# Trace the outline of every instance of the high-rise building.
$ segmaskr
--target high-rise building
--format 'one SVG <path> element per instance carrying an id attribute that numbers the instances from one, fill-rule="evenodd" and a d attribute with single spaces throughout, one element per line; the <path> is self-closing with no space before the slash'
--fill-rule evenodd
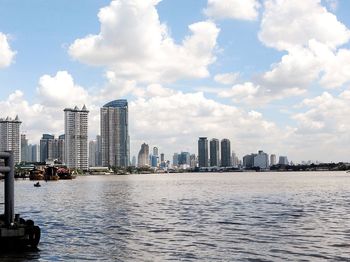
<path id="1" fill-rule="evenodd" d="M 128 102 L 124 99 L 120 99 L 108 103 L 102 107 L 100 111 L 101 117 L 101 143 L 102 161 L 102 165 L 105 166 L 126 167 L 129 166 L 130 156 L 130 146 L 128 128 Z"/>
<path id="2" fill-rule="evenodd" d="M 40 162 L 45 162 L 49 160 L 54 160 L 55 152 L 54 145 L 55 147 L 55 139 L 54 135 L 47 134 L 43 134 L 41 139 L 40 142 Z"/>
<path id="3" fill-rule="evenodd" d="M 159 153 L 158 147 L 153 147 L 153 155 L 158 156 L 158 151 Z"/>
<path id="4" fill-rule="evenodd" d="M 280 155 L 278 164 L 281 165 L 288 165 L 289 164 L 287 156 L 281 156 Z"/>
<path id="5" fill-rule="evenodd" d="M 88 170 L 88 114 L 89 112 L 84 105 L 80 111 L 76 105 L 74 109 L 68 108 L 64 109 L 65 115 L 65 162 L 68 168 L 71 168 L 83 170 Z"/>
<path id="6" fill-rule="evenodd" d="M 235 152 L 232 152 L 232 166 L 237 167 L 239 166 L 239 160 Z"/>
<path id="7" fill-rule="evenodd" d="M 231 166 L 231 151 L 230 140 L 228 139 L 225 139 L 221 140 L 221 166 L 226 167 Z"/>
<path id="8" fill-rule="evenodd" d="M 21 134 L 21 162 L 28 162 L 29 160 L 29 150 L 28 139 L 27 139 L 25 134 Z"/>
<path id="9" fill-rule="evenodd" d="M 174 153 L 173 158 L 173 167 L 177 167 L 179 164 L 179 154 L 178 153 Z"/>
<path id="10" fill-rule="evenodd" d="M 197 159 L 195 154 L 191 154 L 190 157 L 190 166 L 191 168 L 195 168 L 197 165 Z"/>
<path id="11" fill-rule="evenodd" d="M 270 166 L 276 165 L 276 155 L 275 154 L 271 154 L 270 157 Z"/>
<path id="12" fill-rule="evenodd" d="M 255 154 L 251 154 L 249 155 L 245 155 L 243 158 L 243 166 L 246 168 L 253 168 L 254 164 L 254 157 L 257 155 Z"/>
<path id="13" fill-rule="evenodd" d="M 165 162 L 165 154 L 163 153 L 160 154 L 160 159 L 161 163 Z"/>
<path id="14" fill-rule="evenodd" d="M 96 150 L 97 144 L 96 140 L 93 140 L 89 141 L 89 167 L 95 167 L 96 165 L 97 160 L 96 157 Z"/>
<path id="15" fill-rule="evenodd" d="M 102 166 L 102 147 L 101 136 L 99 135 L 97 135 L 96 138 L 96 166 Z"/>
<path id="16" fill-rule="evenodd" d="M 65 161 L 65 135 L 63 134 L 64 135 L 60 135 L 56 143 L 57 145 L 57 155 L 56 159 L 61 163 L 64 163 Z"/>
<path id="17" fill-rule="evenodd" d="M 214 138 L 210 140 L 210 166 L 218 166 L 220 165 L 219 154 L 219 140 L 215 138 Z"/>
<path id="18" fill-rule="evenodd" d="M 138 155 L 138 167 L 150 166 L 149 165 L 149 145 L 145 143 L 144 142 L 141 146 L 141 148 Z"/>
<path id="19" fill-rule="evenodd" d="M 189 166 L 190 166 L 190 153 L 188 152 L 182 152 L 179 154 L 178 161 L 178 165 Z"/>
<path id="20" fill-rule="evenodd" d="M 199 137 L 198 144 L 198 163 L 199 167 L 208 167 L 208 142 L 207 137 Z"/>
<path id="21" fill-rule="evenodd" d="M 32 162 L 39 162 L 40 160 L 40 152 L 39 145 L 34 145 L 30 144 L 29 147 L 29 161 Z"/>
<path id="22" fill-rule="evenodd" d="M 9 117 L 5 119 L 0 119 L 0 151 L 13 151 L 14 157 L 14 162 L 18 164 L 21 160 L 21 156 L 20 133 L 20 126 L 22 122 L 19 119 L 17 115 L 14 120 Z"/>
<path id="23" fill-rule="evenodd" d="M 259 150 L 257 155 L 255 156 L 253 162 L 254 160 L 253 167 L 257 167 L 261 169 L 267 169 L 269 166 L 269 157 L 267 153 L 265 153 L 261 150 Z"/>

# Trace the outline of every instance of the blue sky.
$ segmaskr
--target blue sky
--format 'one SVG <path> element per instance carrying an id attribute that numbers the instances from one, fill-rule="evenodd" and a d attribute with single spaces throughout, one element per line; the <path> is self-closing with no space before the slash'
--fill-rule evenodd
<path id="1" fill-rule="evenodd" d="M 23 121 L 22 129 L 32 143 L 37 143 L 41 133 L 52 133 L 58 135 L 63 131 L 63 108 L 87 104 L 90 110 L 90 135 L 92 140 L 99 131 L 99 107 L 110 100 L 126 97 L 130 103 L 130 130 L 132 155 L 136 155 L 142 142 L 159 147 L 170 159 L 173 152 L 188 151 L 196 153 L 197 136 L 204 136 L 231 139 L 233 150 L 240 156 L 262 149 L 270 153 L 285 155 L 297 162 L 304 160 L 347 161 L 350 150 L 350 126 L 346 118 L 350 112 L 350 72 L 349 68 L 350 60 L 350 2 L 345 0 L 310 0 L 297 2 L 290 0 L 132 0 L 18 1 L 0 0 L 0 34 L 5 40 L 0 43 L 0 105 L 3 117 L 18 114 Z"/>

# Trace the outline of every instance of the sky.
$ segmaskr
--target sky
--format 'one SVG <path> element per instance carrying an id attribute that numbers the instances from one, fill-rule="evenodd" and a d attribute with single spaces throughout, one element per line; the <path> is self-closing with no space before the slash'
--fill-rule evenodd
<path id="1" fill-rule="evenodd" d="M 38 143 L 42 133 L 62 134 L 64 129 L 64 108 L 86 105 L 89 110 L 89 139 L 94 139 L 99 132 L 99 111 L 101 106 L 115 99 L 128 98 L 131 148 L 131 156 L 137 155 L 143 141 L 157 147 L 170 160 L 174 152 L 186 151 L 197 154 L 197 141 L 199 136 L 231 140 L 231 149 L 240 157 L 262 149 L 269 154 L 284 155 L 296 163 L 306 160 L 329 162 L 350 161 L 350 1 L 344 0 L 154 0 L 49 0 L 20 1 L 16 0 L 0 0 L 0 117 L 19 117 L 23 122 L 21 128 L 31 143 Z"/>

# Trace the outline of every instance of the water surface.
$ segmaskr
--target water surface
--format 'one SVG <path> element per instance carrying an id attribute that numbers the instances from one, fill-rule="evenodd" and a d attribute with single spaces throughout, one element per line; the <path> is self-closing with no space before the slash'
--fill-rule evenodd
<path id="1" fill-rule="evenodd" d="M 142 261 L 301 261 L 344 260 L 350 259 L 350 176 L 343 172 L 312 172 L 308 173 L 216 173 L 79 177 L 73 181 L 41 182 L 42 187 L 35 188 L 32 181 L 17 180 L 15 185 L 16 195 L 16 212 L 26 219 L 32 219 L 42 228 L 42 237 L 39 246 L 40 251 L 21 254 L 9 254 L 0 256 L 1 261 Z M 3 196 L 3 181 L 0 193 Z"/>

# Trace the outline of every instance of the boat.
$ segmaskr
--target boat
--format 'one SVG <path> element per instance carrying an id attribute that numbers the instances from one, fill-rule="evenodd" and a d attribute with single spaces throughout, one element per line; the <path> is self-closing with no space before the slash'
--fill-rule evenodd
<path id="1" fill-rule="evenodd" d="M 71 170 L 65 167 L 59 167 L 57 171 L 57 175 L 58 175 L 60 179 L 65 180 L 73 179 L 76 178 L 76 177 Z"/>
<path id="2" fill-rule="evenodd" d="M 48 166 L 45 168 L 44 177 L 45 181 L 55 181 L 59 180 L 60 177 L 57 174 L 57 168 L 53 166 Z"/>
<path id="3" fill-rule="evenodd" d="M 34 184 L 34 187 L 41 187 L 40 183 L 38 182 Z"/>
<path id="4" fill-rule="evenodd" d="M 32 180 L 44 180 L 44 171 L 39 169 L 35 169 L 31 171 L 30 172 L 29 179 Z"/>

